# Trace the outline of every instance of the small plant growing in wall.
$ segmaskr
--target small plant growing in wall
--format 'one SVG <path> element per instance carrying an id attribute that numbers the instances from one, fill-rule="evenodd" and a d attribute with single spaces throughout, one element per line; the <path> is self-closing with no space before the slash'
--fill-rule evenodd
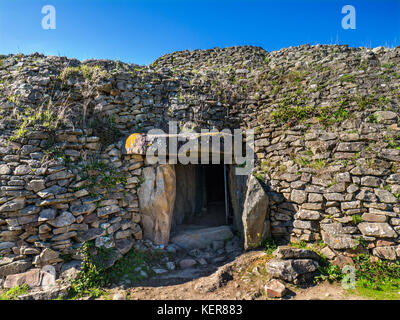
<path id="1" fill-rule="evenodd" d="M 106 263 L 111 259 L 113 259 L 116 254 L 112 248 L 104 248 L 106 247 L 95 248 L 93 241 L 85 241 L 79 250 L 82 257 L 81 269 L 73 281 L 72 280 L 69 296 L 74 298 L 86 295 L 97 297 L 103 294 L 104 290 L 100 289 L 110 284 L 110 280 L 106 271 L 107 269 Z"/>
<path id="2" fill-rule="evenodd" d="M 253 175 L 257 180 L 263 183 L 264 181 L 264 174 L 263 174 L 259 172 L 254 172 Z"/>
<path id="3" fill-rule="evenodd" d="M 72 77 L 76 77 L 81 76 L 85 79 L 92 82 L 98 77 L 103 78 L 108 78 L 109 74 L 104 70 L 102 70 L 100 66 L 99 66 L 82 65 L 78 67 L 67 67 L 60 73 L 59 78 L 60 80 L 65 81 Z"/>
<path id="4" fill-rule="evenodd" d="M 145 181 L 145 177 L 144 176 L 140 176 L 138 179 L 138 182 L 136 183 L 135 190 L 137 191 L 140 187 Z"/>
<path id="5" fill-rule="evenodd" d="M 291 247 L 292 246 L 296 248 L 304 249 L 307 248 L 307 243 L 303 240 L 299 241 L 301 242 L 295 243 L 291 243 Z"/>
<path id="6" fill-rule="evenodd" d="M 12 141 L 24 137 L 27 132 L 28 127 L 40 126 L 50 131 L 55 130 L 58 126 L 61 118 L 61 114 L 56 114 L 55 110 L 52 107 L 52 103 L 53 102 L 49 101 L 41 105 L 36 109 L 29 107 L 25 108 L 23 113 L 18 113 L 14 115 L 16 120 L 22 120 L 19 126 L 14 133 L 15 134 L 8 139 Z"/>
<path id="7" fill-rule="evenodd" d="M 356 214 L 352 216 L 352 219 L 353 223 L 357 225 L 358 224 L 362 222 L 363 220 L 361 215 L 357 214 Z"/>
<path id="8" fill-rule="evenodd" d="M 278 246 L 276 242 L 273 238 L 270 238 L 265 241 L 264 246 L 266 253 L 270 255 L 271 254 L 276 250 Z"/>
<path id="9" fill-rule="evenodd" d="M 333 282 L 340 281 L 343 279 L 344 275 L 339 267 L 328 263 L 329 262 L 325 259 L 319 266 L 317 271 L 318 275 L 314 278 L 314 282 L 317 283 L 323 281 L 327 281 L 331 283 Z"/>
<path id="10" fill-rule="evenodd" d="M 388 144 L 388 148 L 391 149 L 400 150 L 400 142 L 398 142 L 400 139 L 400 137 L 398 136 L 387 136 L 387 134 L 384 138 L 386 143 Z"/>
<path id="11" fill-rule="evenodd" d="M 346 75 L 342 75 L 339 79 L 340 81 L 345 82 L 355 82 L 355 76 L 350 74 L 344 74 Z"/>
<path id="12" fill-rule="evenodd" d="M 355 250 L 360 246 L 364 248 L 367 246 L 366 241 L 361 237 L 357 237 L 359 238 L 355 239 L 355 245 L 351 248 L 354 250 Z"/>
<path id="13" fill-rule="evenodd" d="M 262 171 L 265 173 L 269 171 L 270 165 L 270 160 L 262 159 L 261 164 L 260 166 Z"/>
<path id="14" fill-rule="evenodd" d="M 369 123 L 374 123 L 374 124 L 378 123 L 377 116 L 374 114 L 370 114 L 368 120 Z"/>

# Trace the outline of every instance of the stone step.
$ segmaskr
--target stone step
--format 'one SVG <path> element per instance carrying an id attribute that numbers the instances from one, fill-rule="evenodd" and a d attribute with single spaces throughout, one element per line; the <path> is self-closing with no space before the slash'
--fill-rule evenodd
<path id="1" fill-rule="evenodd" d="M 198 229 L 194 229 L 183 231 L 177 234 L 171 238 L 170 242 L 184 249 L 206 248 L 210 246 L 213 241 L 223 240 L 227 240 L 233 237 L 232 229 L 228 226 L 220 226 L 218 227 L 204 228 Z"/>

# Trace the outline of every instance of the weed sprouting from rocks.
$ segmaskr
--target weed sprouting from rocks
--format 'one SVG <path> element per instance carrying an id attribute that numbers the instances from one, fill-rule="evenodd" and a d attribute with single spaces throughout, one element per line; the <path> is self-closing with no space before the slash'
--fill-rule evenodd
<path id="1" fill-rule="evenodd" d="M 1 294 L 0 295 L 0 300 L 14 300 L 18 298 L 18 296 L 28 293 L 29 289 L 28 285 L 26 284 L 25 284 L 21 286 L 19 285 L 13 288 L 8 289 L 5 293 Z"/>
<path id="2" fill-rule="evenodd" d="M 75 299 L 85 296 L 98 297 L 106 294 L 106 288 L 112 284 L 116 284 L 122 281 L 136 282 L 142 280 L 147 277 L 155 274 L 151 267 L 154 264 L 160 264 L 163 259 L 168 254 L 160 250 L 153 250 L 141 251 L 136 249 L 132 249 L 120 259 L 116 249 L 103 247 L 96 248 L 93 241 L 87 241 L 82 244 L 80 251 L 83 258 L 81 268 L 74 280 L 72 280 L 71 286 L 68 297 L 70 299 Z M 110 261 L 115 261 L 115 263 L 110 263 Z"/>
<path id="3" fill-rule="evenodd" d="M 59 78 L 63 81 L 65 81 L 72 77 L 76 77 L 81 76 L 85 79 L 90 80 L 88 81 L 93 81 L 97 78 L 105 78 L 109 77 L 108 73 L 104 70 L 102 70 L 100 66 L 80 65 L 82 66 L 76 67 L 66 67 L 60 74 Z"/>
<path id="4" fill-rule="evenodd" d="M 87 242 L 83 243 L 80 249 L 80 253 L 83 258 L 81 268 L 76 277 L 72 282 L 71 287 L 69 294 L 69 298 L 76 297 L 80 297 L 84 295 L 98 296 L 101 295 L 101 291 L 97 289 L 106 286 L 109 282 L 106 273 L 106 269 L 101 259 L 95 258 L 95 254 L 96 250 L 92 241 Z M 102 250 L 100 253 L 106 255 L 106 251 Z"/>
<path id="5" fill-rule="evenodd" d="M 266 240 L 264 245 L 266 253 L 268 254 L 272 254 L 272 252 L 276 250 L 278 246 L 275 240 L 271 238 L 270 238 Z"/>

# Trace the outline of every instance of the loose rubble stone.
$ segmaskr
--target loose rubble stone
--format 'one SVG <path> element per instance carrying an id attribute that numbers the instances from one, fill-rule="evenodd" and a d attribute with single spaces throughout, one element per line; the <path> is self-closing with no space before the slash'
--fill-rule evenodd
<path id="1" fill-rule="evenodd" d="M 7 276 L 5 281 L 3 285 L 5 289 L 6 288 L 13 288 L 17 286 L 22 286 L 26 284 L 27 285 L 31 288 L 40 286 L 42 278 L 41 269 L 32 269 L 28 271 L 23 273 L 22 273 L 10 275 Z"/>
<path id="2" fill-rule="evenodd" d="M 322 249 L 321 250 L 321 254 L 325 256 L 327 258 L 331 260 L 336 256 L 335 252 L 327 246 Z"/>
<path id="3" fill-rule="evenodd" d="M 339 223 L 333 223 L 327 224 L 322 225 L 323 230 L 322 235 L 323 241 L 330 247 L 334 249 L 350 249 L 356 246 L 357 244 L 356 240 L 349 234 L 346 233 L 346 229 Z"/>
<path id="4" fill-rule="evenodd" d="M 284 284 L 281 281 L 274 279 L 270 281 L 265 285 L 265 291 L 267 295 L 267 297 L 272 298 L 280 298 L 284 296 L 286 292 L 286 288 Z"/>
<path id="5" fill-rule="evenodd" d="M 34 291 L 24 295 L 19 296 L 17 300 L 51 300 L 61 298 L 59 297 L 64 298 L 67 296 L 70 285 L 66 285 L 64 286 L 60 286 L 62 287 L 57 286 L 53 288 L 50 288 L 46 290 Z"/>
<path id="6" fill-rule="evenodd" d="M 7 251 L 16 245 L 16 243 L 12 242 L 3 242 L 1 243 L 0 244 L 0 251 Z"/>
<path id="7" fill-rule="evenodd" d="M 57 185 L 54 185 L 46 189 L 42 190 L 36 193 L 42 198 L 49 198 L 49 197 L 64 193 L 66 192 L 66 189 Z"/>
<path id="8" fill-rule="evenodd" d="M 339 267 L 339 268 L 343 268 L 346 265 L 354 265 L 354 264 L 353 260 L 349 257 L 342 255 L 338 255 L 332 262 L 332 264 Z"/>
<path id="9" fill-rule="evenodd" d="M 119 292 L 113 295 L 113 300 L 126 300 L 126 294 L 122 292 Z"/>
<path id="10" fill-rule="evenodd" d="M 56 214 L 56 210 L 51 208 L 47 209 L 43 209 L 40 213 L 40 217 L 39 215 L 38 221 L 46 221 L 55 219 Z"/>
<path id="11" fill-rule="evenodd" d="M 71 280 L 75 278 L 81 268 L 82 261 L 74 260 L 73 261 L 65 263 L 62 265 L 60 273 L 60 278 L 65 279 Z"/>
<path id="12" fill-rule="evenodd" d="M 375 114 L 377 121 L 380 123 L 387 124 L 392 122 L 390 121 L 395 121 L 398 119 L 398 115 L 394 112 L 390 111 L 376 111 Z"/>
<path id="13" fill-rule="evenodd" d="M 271 276 L 288 282 L 299 283 L 308 281 L 310 278 L 307 276 L 312 276 L 312 273 L 317 270 L 318 264 L 317 262 L 311 259 L 290 259 L 286 260 L 270 259 L 266 264 L 266 272 L 271 275 Z"/>
<path id="14" fill-rule="evenodd" d="M 15 168 L 14 173 L 16 175 L 27 175 L 32 173 L 32 169 L 28 166 L 26 165 L 20 165 Z"/>
<path id="15" fill-rule="evenodd" d="M 56 282 L 56 271 L 54 266 L 48 265 L 46 265 L 42 267 L 41 272 L 42 277 L 41 280 L 41 286 L 46 290 L 56 287 L 57 283 Z"/>
<path id="16" fill-rule="evenodd" d="M 76 216 L 85 214 L 89 214 L 95 210 L 96 209 L 96 205 L 92 203 L 88 204 L 85 204 L 81 205 L 71 206 L 71 210 L 72 214 Z"/>
<path id="17" fill-rule="evenodd" d="M 1 164 L 3 165 L 0 165 L 0 175 L 7 175 L 11 173 L 11 170 L 9 166 L 5 164 Z"/>
<path id="18" fill-rule="evenodd" d="M 45 180 L 41 179 L 39 180 L 32 180 L 28 183 L 27 188 L 27 190 L 31 190 L 35 192 L 37 192 L 44 189 L 45 187 Z"/>
<path id="19" fill-rule="evenodd" d="M 319 257 L 317 253 L 311 250 L 295 248 L 290 246 L 279 246 L 273 253 L 274 256 L 278 259 L 285 259 L 283 260 L 292 259 L 312 259 L 318 261 Z"/>
<path id="20" fill-rule="evenodd" d="M 192 259 L 184 259 L 179 262 L 179 265 L 182 270 L 183 269 L 189 268 L 195 266 L 197 264 L 196 260 Z"/>
<path id="21" fill-rule="evenodd" d="M 294 217 L 295 219 L 306 220 L 320 220 L 321 216 L 321 215 L 318 211 L 314 211 L 302 209 L 303 210 L 298 211 Z"/>
<path id="22" fill-rule="evenodd" d="M 245 201 L 243 205 L 242 221 L 244 233 L 244 248 L 249 249 L 257 246 L 261 242 L 268 237 L 270 232 L 269 225 L 264 222 L 267 214 L 268 201 L 269 201 L 267 194 L 257 179 L 252 175 L 247 179 Z"/>

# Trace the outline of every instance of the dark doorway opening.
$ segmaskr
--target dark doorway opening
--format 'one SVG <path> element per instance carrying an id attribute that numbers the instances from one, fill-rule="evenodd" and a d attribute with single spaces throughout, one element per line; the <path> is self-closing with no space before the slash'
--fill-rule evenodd
<path id="1" fill-rule="evenodd" d="M 224 180 L 224 165 L 203 165 L 203 169 L 205 178 L 205 182 L 207 193 L 207 203 L 218 202 L 224 202 L 225 195 Z"/>
<path id="2" fill-rule="evenodd" d="M 225 203 L 228 202 L 228 216 L 229 214 L 229 203 L 228 190 L 225 190 L 224 164 L 196 165 L 183 165 L 179 164 L 175 165 L 176 179 L 176 197 L 173 216 L 172 231 L 180 231 L 188 227 L 205 228 L 221 226 L 232 222 L 226 218 L 227 215 Z M 225 201 L 226 196 L 228 201 Z"/>
<path id="3" fill-rule="evenodd" d="M 208 226 L 218 226 L 226 224 L 225 200 L 224 165 L 203 165 L 202 169 L 204 177 L 204 183 L 206 191 L 206 203 L 205 203 L 207 212 L 202 217 L 203 221 L 207 222 Z"/>

